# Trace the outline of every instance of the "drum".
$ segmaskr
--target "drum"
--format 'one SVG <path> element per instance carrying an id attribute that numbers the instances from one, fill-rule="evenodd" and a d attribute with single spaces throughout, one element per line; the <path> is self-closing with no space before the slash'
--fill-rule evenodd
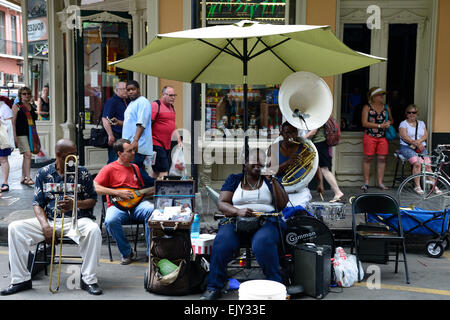
<path id="1" fill-rule="evenodd" d="M 335 202 L 336 203 L 324 202 L 310 202 L 306 204 L 306 210 L 312 214 L 318 219 L 322 221 L 331 220 L 336 220 L 345 219 L 345 215 L 344 211 L 345 203 Z"/>
<path id="2" fill-rule="evenodd" d="M 325 223 L 313 217 L 302 215 L 296 215 L 286 220 L 287 229 L 285 235 L 286 248 L 291 254 L 297 244 L 306 243 L 313 243 L 318 246 L 323 245 L 328 245 L 331 247 L 333 255 L 335 250 L 334 237 L 331 231 Z"/>

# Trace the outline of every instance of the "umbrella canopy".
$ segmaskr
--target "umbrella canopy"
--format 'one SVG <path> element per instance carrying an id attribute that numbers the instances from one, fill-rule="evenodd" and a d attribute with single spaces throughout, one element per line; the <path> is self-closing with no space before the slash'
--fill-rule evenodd
<path id="1" fill-rule="evenodd" d="M 117 67 L 162 78 L 186 82 L 228 84 L 280 84 L 289 74 L 299 71 L 308 71 L 322 77 L 340 74 L 371 65 L 385 60 L 385 59 L 357 52 L 349 48 L 335 36 L 329 26 L 289 25 L 274 25 L 245 20 L 235 24 L 208 27 L 157 35 L 146 48 L 132 56 L 113 63 Z"/>

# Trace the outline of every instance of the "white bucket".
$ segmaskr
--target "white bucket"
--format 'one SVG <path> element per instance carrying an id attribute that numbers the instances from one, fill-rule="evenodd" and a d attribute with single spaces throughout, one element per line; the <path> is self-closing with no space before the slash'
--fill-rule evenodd
<path id="1" fill-rule="evenodd" d="M 269 280 L 250 280 L 240 284 L 239 291 L 239 300 L 286 300 L 286 293 L 287 295 L 286 287 L 282 284 L 278 282 Z"/>

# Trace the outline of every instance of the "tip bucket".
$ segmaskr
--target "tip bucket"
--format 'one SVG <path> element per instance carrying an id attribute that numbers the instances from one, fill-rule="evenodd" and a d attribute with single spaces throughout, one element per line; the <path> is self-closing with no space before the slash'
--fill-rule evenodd
<path id="1" fill-rule="evenodd" d="M 240 285 L 239 290 L 239 300 L 286 300 L 287 291 L 285 286 L 279 282 L 268 280 L 249 280 L 251 281 L 246 281 Z"/>

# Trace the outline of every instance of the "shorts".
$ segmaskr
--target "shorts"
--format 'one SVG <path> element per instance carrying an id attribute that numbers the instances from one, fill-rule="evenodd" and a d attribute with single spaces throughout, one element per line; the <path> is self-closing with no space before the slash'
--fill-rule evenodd
<path id="1" fill-rule="evenodd" d="M 11 155 L 12 151 L 12 149 L 11 148 L 7 148 L 5 149 L 0 149 L 0 157 L 6 157 L 10 155 Z"/>
<path id="2" fill-rule="evenodd" d="M 364 155 L 369 156 L 371 156 L 375 154 L 385 156 L 389 154 L 389 144 L 386 138 L 385 137 L 379 138 L 371 136 L 365 133 L 364 132 L 363 141 L 363 147 Z"/>
<path id="3" fill-rule="evenodd" d="M 31 149 L 30 149 L 28 136 L 17 136 L 18 144 L 17 148 L 18 146 L 20 153 L 21 154 L 22 154 L 26 152 L 31 152 Z"/>
<path id="4" fill-rule="evenodd" d="M 419 154 L 415 152 L 415 151 L 408 146 L 402 145 L 400 145 L 400 153 L 408 160 L 410 164 L 413 164 L 417 162 L 421 163 L 430 164 L 431 162 L 427 149 L 425 149 L 420 153 L 423 157 L 423 159 L 417 155 Z"/>
<path id="5" fill-rule="evenodd" d="M 332 163 L 332 159 L 330 155 L 329 146 L 326 141 L 323 141 L 318 143 L 314 144 L 317 150 L 319 158 L 319 167 L 322 168 L 326 167 L 331 170 Z"/>
<path id="6" fill-rule="evenodd" d="M 155 172 L 168 172 L 171 164 L 171 154 L 170 150 L 167 150 L 160 146 L 153 145 L 153 151 L 157 152 L 156 153 L 155 165 L 152 165 L 152 170 Z"/>

